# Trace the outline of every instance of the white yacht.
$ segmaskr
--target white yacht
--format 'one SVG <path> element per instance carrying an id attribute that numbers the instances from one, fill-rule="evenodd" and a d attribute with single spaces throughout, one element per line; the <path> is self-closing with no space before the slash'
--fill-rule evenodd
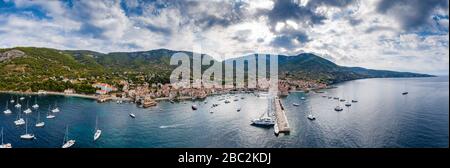
<path id="1" fill-rule="evenodd" d="M 20 97 L 19 101 L 20 99 L 21 101 L 25 99 L 25 97 Z"/>
<path id="2" fill-rule="evenodd" d="M 58 107 L 56 107 L 50 111 L 54 112 L 53 113 L 61 112 L 60 111 Z"/>
<path id="3" fill-rule="evenodd" d="M 68 135 L 68 126 L 66 126 L 66 131 L 63 142 L 62 148 L 68 148 L 72 147 L 75 143 L 77 141 L 73 140 L 69 140 Z"/>
<path id="4" fill-rule="evenodd" d="M 5 114 L 10 114 L 13 112 L 7 107 L 9 107 L 8 100 L 6 103 L 5 110 L 2 112 Z"/>
<path id="5" fill-rule="evenodd" d="M 196 104 L 192 105 L 192 110 L 197 110 L 199 108 L 195 105 Z"/>
<path id="6" fill-rule="evenodd" d="M 32 107 L 32 108 L 37 109 L 39 108 L 39 105 L 37 103 L 37 98 L 35 98 L 35 103 Z"/>
<path id="7" fill-rule="evenodd" d="M 275 124 L 275 121 L 270 117 L 262 117 L 264 118 L 255 119 L 251 121 L 252 123 L 252 125 L 258 125 L 267 126 L 271 126 Z"/>
<path id="8" fill-rule="evenodd" d="M 306 98 L 305 97 L 301 97 L 301 100 L 305 100 Z"/>
<path id="9" fill-rule="evenodd" d="M 275 121 L 274 128 L 274 133 L 277 137 L 279 134 L 279 128 L 277 123 Z"/>
<path id="10" fill-rule="evenodd" d="M 56 117 L 56 116 L 51 113 L 50 107 L 49 106 L 48 111 L 46 118 L 48 119 L 52 119 Z"/>
<path id="11" fill-rule="evenodd" d="M 335 107 L 335 111 L 343 111 L 343 108 L 338 105 L 338 106 Z"/>
<path id="12" fill-rule="evenodd" d="M 25 124 L 25 120 L 21 117 L 21 110 L 18 111 L 17 120 L 14 121 L 15 125 L 17 126 L 24 125 Z"/>
<path id="13" fill-rule="evenodd" d="M 98 116 L 96 119 L 96 123 L 95 130 L 96 130 L 94 134 L 94 141 L 96 141 L 101 135 L 102 131 L 99 129 L 98 128 Z"/>
<path id="14" fill-rule="evenodd" d="M 26 126 L 26 130 L 25 134 L 21 135 L 20 138 L 26 140 L 31 140 L 35 139 L 35 138 L 34 134 L 32 134 L 28 133 L 28 129 L 27 124 L 25 124 Z"/>
<path id="15" fill-rule="evenodd" d="M 306 117 L 310 120 L 315 120 L 316 119 L 314 115 L 310 114 Z"/>
<path id="16" fill-rule="evenodd" d="M 35 127 L 36 127 L 40 128 L 45 126 L 45 122 L 41 121 L 40 120 L 40 112 L 38 111 L 37 121 L 36 122 Z"/>
<path id="17" fill-rule="evenodd" d="M 351 105 L 350 101 L 349 103 L 348 101 L 345 105 L 346 107 L 350 107 Z"/>
<path id="18" fill-rule="evenodd" d="M 21 108 L 21 104 L 17 102 L 18 103 L 14 106 L 17 108 Z"/>
<path id="19" fill-rule="evenodd" d="M 273 126 L 275 123 L 275 119 L 271 117 L 270 118 L 270 114 L 273 109 L 272 103 L 272 99 L 268 99 L 268 106 L 267 110 L 260 118 L 252 120 L 251 123 L 252 125 L 267 126 Z"/>
<path id="20" fill-rule="evenodd" d="M 16 101 L 13 99 L 12 99 L 8 102 L 13 103 Z"/>
<path id="21" fill-rule="evenodd" d="M 297 103 L 293 103 L 293 106 L 299 106 L 299 104 Z"/>
<path id="22" fill-rule="evenodd" d="M 134 113 L 129 113 L 129 115 L 131 118 L 135 118 L 136 117 Z"/>
<path id="23" fill-rule="evenodd" d="M 12 145 L 10 143 L 6 143 L 5 145 L 4 141 L 3 128 L 2 126 L 1 133 L 1 141 L 0 148 L 12 148 Z"/>

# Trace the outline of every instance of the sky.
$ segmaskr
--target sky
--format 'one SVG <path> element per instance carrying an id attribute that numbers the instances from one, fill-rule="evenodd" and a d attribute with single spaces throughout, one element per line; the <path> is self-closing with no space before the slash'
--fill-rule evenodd
<path id="1" fill-rule="evenodd" d="M 219 59 L 235 57 L 253 53 L 270 53 L 288 55 L 295 55 L 306 52 L 313 53 L 343 66 L 359 66 L 368 68 L 425 73 L 439 75 L 449 75 L 449 0 L 236 0 L 232 1 L 212 0 L 71 0 L 64 1 L 24 0 L 0 0 L 0 48 L 7 48 L 21 46 L 47 47 L 61 49 L 76 49 L 91 50 L 105 53 L 121 51 L 140 51 L 164 48 L 174 50 L 193 51 L 195 47 L 201 47 L 201 52 Z"/>

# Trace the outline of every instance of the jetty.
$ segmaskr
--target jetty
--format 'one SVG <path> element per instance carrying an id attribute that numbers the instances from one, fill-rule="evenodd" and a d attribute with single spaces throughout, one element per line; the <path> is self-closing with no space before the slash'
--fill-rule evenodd
<path id="1" fill-rule="evenodd" d="M 288 134 L 290 133 L 290 127 L 285 113 L 285 109 L 281 101 L 281 99 L 277 98 L 276 98 L 274 102 L 276 122 L 276 126 L 278 127 L 279 133 L 283 133 Z"/>

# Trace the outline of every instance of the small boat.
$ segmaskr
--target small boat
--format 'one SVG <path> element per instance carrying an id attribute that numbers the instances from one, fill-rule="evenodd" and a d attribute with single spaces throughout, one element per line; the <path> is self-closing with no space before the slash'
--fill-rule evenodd
<path id="1" fill-rule="evenodd" d="M 129 115 L 131 118 L 135 118 L 136 117 L 134 113 L 129 113 Z"/>
<path id="2" fill-rule="evenodd" d="M 333 99 L 338 100 L 339 100 L 339 97 L 333 97 Z"/>
<path id="3" fill-rule="evenodd" d="M 5 108 L 6 109 L 2 112 L 5 114 L 11 114 L 12 112 L 8 107 L 9 105 L 7 100 Z"/>
<path id="4" fill-rule="evenodd" d="M 22 104 L 18 103 L 14 106 L 17 108 L 21 108 L 21 105 Z"/>
<path id="5" fill-rule="evenodd" d="M 235 98 L 237 99 L 234 99 L 234 101 L 238 101 L 240 99 Z"/>
<path id="6" fill-rule="evenodd" d="M 3 128 L 2 126 L 1 133 L 1 141 L 0 148 L 12 148 L 12 145 L 10 143 L 6 143 L 5 145 L 4 141 Z"/>
<path id="7" fill-rule="evenodd" d="M 94 141 L 96 141 L 101 135 L 102 131 L 99 129 L 98 128 L 98 116 L 96 119 L 96 125 L 95 130 L 96 130 L 94 134 Z"/>
<path id="8" fill-rule="evenodd" d="M 57 106 L 57 104 L 55 101 L 55 106 L 52 110 L 53 114 L 54 113 L 60 112 L 60 110 Z"/>
<path id="9" fill-rule="evenodd" d="M 338 105 L 338 106 L 335 107 L 335 111 L 343 111 L 343 108 Z"/>
<path id="10" fill-rule="evenodd" d="M 68 148 L 72 147 L 75 143 L 77 141 L 73 140 L 67 140 L 69 139 L 68 136 L 68 126 L 66 126 L 66 131 L 63 142 L 62 148 Z"/>
<path id="11" fill-rule="evenodd" d="M 32 108 L 37 109 L 39 108 L 39 105 L 37 103 L 37 98 L 35 98 L 35 103 L 32 107 Z"/>
<path id="12" fill-rule="evenodd" d="M 407 95 L 409 93 L 407 92 L 403 92 L 402 95 Z"/>
<path id="13" fill-rule="evenodd" d="M 225 100 L 225 103 L 230 103 L 230 101 L 229 100 Z"/>
<path id="14" fill-rule="evenodd" d="M 305 100 L 306 98 L 305 97 L 301 97 L 301 100 Z"/>
<path id="15" fill-rule="evenodd" d="M 357 103 L 359 101 L 355 100 L 352 100 L 352 103 Z"/>
<path id="16" fill-rule="evenodd" d="M 328 99 L 332 99 L 331 95 L 330 97 L 329 95 Z"/>
<path id="17" fill-rule="evenodd" d="M 20 138 L 26 140 L 31 140 L 35 139 L 35 138 L 34 134 L 32 134 L 28 133 L 28 132 L 27 121 L 25 125 L 26 125 L 26 130 L 25 134 L 21 135 Z"/>
<path id="18" fill-rule="evenodd" d="M 213 111 L 212 109 L 210 112 L 211 114 L 215 112 Z"/>
<path id="19" fill-rule="evenodd" d="M 12 99 L 8 102 L 13 103 L 16 101 L 13 99 Z"/>
<path id="20" fill-rule="evenodd" d="M 343 99 L 340 99 L 340 102 L 345 102 L 347 100 Z"/>
<path id="21" fill-rule="evenodd" d="M 299 104 L 297 103 L 293 103 L 293 106 L 299 106 Z"/>
<path id="22" fill-rule="evenodd" d="M 258 125 L 267 126 L 271 126 L 275 124 L 275 121 L 270 117 L 262 117 L 264 118 L 255 119 L 251 121 L 252 125 Z"/>
<path id="23" fill-rule="evenodd" d="M 21 101 L 25 99 L 25 97 L 20 97 L 19 101 L 20 99 Z"/>
<path id="24" fill-rule="evenodd" d="M 54 112 L 53 113 L 61 112 L 60 111 L 58 107 L 56 107 L 50 111 Z"/>
<path id="25" fill-rule="evenodd" d="M 279 128 L 277 122 L 275 122 L 274 127 L 274 133 L 277 137 L 279 134 Z"/>
<path id="26" fill-rule="evenodd" d="M 19 110 L 18 113 L 17 120 L 14 121 L 15 125 L 17 126 L 24 125 L 25 124 L 25 120 L 21 117 L 21 110 Z"/>
<path id="27" fill-rule="evenodd" d="M 199 108 L 195 105 L 196 104 L 192 105 L 192 110 L 197 110 Z"/>
<path id="28" fill-rule="evenodd" d="M 45 122 L 41 121 L 40 120 L 40 112 L 38 111 L 37 121 L 36 122 L 35 127 L 36 127 L 40 128 L 45 126 Z"/>
<path id="29" fill-rule="evenodd" d="M 241 108 L 239 108 L 238 107 L 237 112 L 240 112 L 241 110 Z"/>
<path id="30" fill-rule="evenodd" d="M 245 97 L 241 97 L 241 99 L 245 99 Z"/>
<path id="31" fill-rule="evenodd" d="M 27 109 L 23 112 L 26 114 L 32 113 L 32 111 L 29 107 L 29 104 L 27 100 Z"/>
<path id="32" fill-rule="evenodd" d="M 51 113 L 50 107 L 49 107 L 47 116 L 45 117 L 48 119 L 52 119 L 56 117 L 56 116 Z"/>
<path id="33" fill-rule="evenodd" d="M 345 105 L 345 106 L 350 107 L 351 105 L 350 101 L 349 103 L 348 101 Z"/>
<path id="34" fill-rule="evenodd" d="M 310 114 L 306 117 L 310 120 L 315 120 L 316 119 L 314 115 Z"/>
<path id="35" fill-rule="evenodd" d="M 310 114 L 306 117 L 310 120 L 314 120 L 317 118 L 313 115 L 312 104 L 310 107 Z"/>

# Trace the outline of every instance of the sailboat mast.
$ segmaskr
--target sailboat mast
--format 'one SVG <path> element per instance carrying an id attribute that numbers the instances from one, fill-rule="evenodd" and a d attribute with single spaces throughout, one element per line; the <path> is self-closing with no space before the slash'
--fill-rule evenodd
<path id="1" fill-rule="evenodd" d="M 3 128 L 2 126 L 1 132 L 1 136 L 2 142 L 1 140 L 1 144 L 2 146 L 4 142 L 3 139 Z"/>
<path id="2" fill-rule="evenodd" d="M 27 126 L 28 122 L 26 118 L 26 124 L 25 122 L 26 126 L 26 134 L 28 134 L 27 130 Z"/>

